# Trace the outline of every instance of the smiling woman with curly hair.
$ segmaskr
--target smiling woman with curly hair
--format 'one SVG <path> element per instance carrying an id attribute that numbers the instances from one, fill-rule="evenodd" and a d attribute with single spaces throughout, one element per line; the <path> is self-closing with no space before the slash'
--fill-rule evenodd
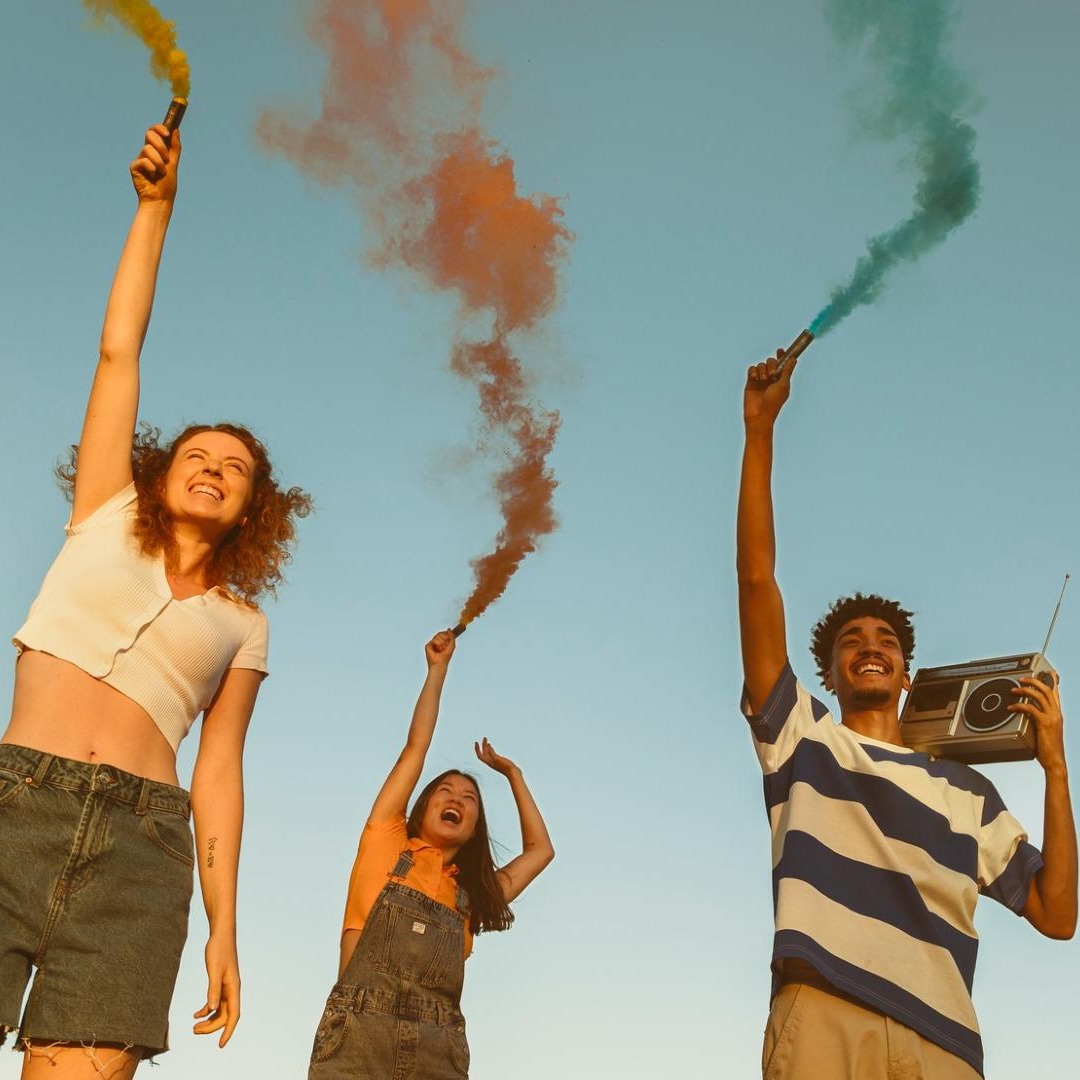
<path id="1" fill-rule="evenodd" d="M 164 447 L 155 428 L 136 428 L 142 343 L 148 327 L 159 265 L 176 191 L 180 136 L 160 125 L 151 128 L 131 171 L 139 202 L 108 299 L 96 371 L 78 447 L 57 471 L 73 502 L 66 540 L 14 641 L 19 652 L 11 721 L 0 743 L 0 1035 L 19 1028 L 24 1080 L 74 1080 L 97 1075 L 129 1080 L 141 1059 L 166 1050 L 168 1011 L 184 942 L 196 860 L 210 928 L 205 954 L 209 988 L 194 1031 L 221 1032 L 220 1045 L 227 1043 L 239 1018 L 239 974 L 236 950 L 236 885 L 243 811 L 242 756 L 246 732 L 267 666 L 267 620 L 255 601 L 274 592 L 310 498 L 298 488 L 280 488 L 263 445 L 247 428 L 232 424 L 191 425 Z M 177 784 L 176 749 L 201 712 L 202 722 L 190 794 Z M 34 968 L 38 969 L 21 1018 L 18 1011 Z"/>
<path id="2" fill-rule="evenodd" d="M 173 533 L 173 521 L 164 499 L 164 481 L 180 449 L 196 436 L 208 432 L 219 432 L 232 436 L 245 446 L 253 461 L 251 492 L 243 527 L 237 525 L 217 545 L 207 565 L 207 581 L 252 604 L 263 594 L 275 595 L 278 584 L 282 582 L 282 567 L 291 560 L 291 547 L 296 537 L 296 519 L 307 515 L 311 509 L 311 498 L 296 486 L 283 491 L 278 484 L 265 446 L 248 428 L 231 422 L 211 425 L 189 425 L 164 446 L 160 445 L 160 430 L 143 423 L 132 439 L 132 473 L 137 502 L 131 529 L 145 555 L 152 556 L 163 552 L 167 561 L 175 557 L 176 543 Z M 55 470 L 62 487 L 73 497 L 77 470 L 78 446 L 72 446 L 68 461 Z"/>

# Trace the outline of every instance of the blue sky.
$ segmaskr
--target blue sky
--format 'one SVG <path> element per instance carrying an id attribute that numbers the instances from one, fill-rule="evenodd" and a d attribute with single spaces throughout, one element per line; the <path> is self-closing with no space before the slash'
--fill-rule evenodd
<path id="1" fill-rule="evenodd" d="M 561 527 L 459 645 L 428 773 L 467 763 L 480 735 L 521 763 L 552 828 L 558 859 L 519 901 L 513 931 L 480 939 L 465 981 L 474 1080 L 753 1076 L 767 1007 L 771 920 L 768 839 L 757 768 L 737 706 L 741 678 L 735 612 L 733 531 L 744 366 L 792 339 L 850 271 L 866 239 L 907 215 L 914 184 L 901 147 L 854 138 L 849 102 L 863 67 L 836 47 L 816 3 L 477 1 L 468 6 L 464 36 L 478 59 L 499 69 L 483 119 L 515 160 L 521 189 L 560 195 L 575 240 L 555 315 L 522 349 L 538 373 L 537 398 L 564 416 L 554 456 Z M 455 300 L 363 262 L 372 236 L 344 193 L 318 190 L 254 144 L 253 121 L 270 104 L 315 105 L 324 69 L 295 0 L 265 0 L 256 19 L 236 5 L 178 0 L 170 8 L 194 73 L 179 196 L 144 358 L 143 416 L 170 431 L 190 419 L 238 418 L 265 436 L 283 480 L 308 488 L 318 501 L 272 618 L 271 666 L 248 741 L 248 804 L 239 911 L 245 1015 L 227 1052 L 189 1034 L 188 1016 L 203 1002 L 204 917 L 194 913 L 162 1076 L 301 1075 L 334 969 L 345 888 L 362 820 L 403 739 L 430 632 L 451 622 L 470 585 L 468 559 L 485 550 L 498 524 L 483 472 L 457 466 L 476 434 L 474 392 L 448 372 Z M 900 269 L 878 305 L 861 309 L 804 355 L 778 439 L 776 489 L 780 568 L 794 667 L 809 682 L 808 628 L 834 597 L 858 588 L 892 594 L 917 611 L 917 665 L 934 665 L 1039 647 L 1065 570 L 1080 571 L 1078 368 L 1072 357 L 1077 287 L 1076 7 L 991 1 L 958 5 L 953 54 L 982 96 L 973 118 L 984 190 L 977 214 L 921 263 Z M 0 610 L 14 631 L 58 545 L 66 506 L 49 478 L 52 461 L 77 436 L 109 280 L 134 203 L 126 166 L 170 96 L 147 72 L 142 48 L 119 34 L 91 30 L 78 3 L 19 5 L 0 40 L 1 452 L 7 463 Z M 982 939 L 975 991 L 991 1076 L 1064 1075 L 1074 1057 L 1077 943 L 1053 943 L 989 901 L 977 917 Z M 1080 595 L 1067 596 L 1050 655 L 1061 669 L 1070 756 L 1079 757 Z M 986 770 L 1037 843 L 1041 837 L 1042 772 L 1029 762 Z M 481 776 L 495 835 L 512 849 L 517 825 L 504 782 Z M 18 1060 L 0 1055 L 0 1078 L 17 1076 Z M 181 774 L 190 770 L 195 738 L 181 750 Z"/>

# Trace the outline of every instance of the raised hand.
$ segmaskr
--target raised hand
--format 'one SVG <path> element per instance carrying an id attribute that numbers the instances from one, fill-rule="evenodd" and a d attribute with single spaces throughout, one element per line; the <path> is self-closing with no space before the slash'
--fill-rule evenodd
<path id="1" fill-rule="evenodd" d="M 130 166 L 132 181 L 140 201 L 157 201 L 170 202 L 175 199 L 177 188 L 177 170 L 181 152 L 179 132 L 175 131 L 171 133 L 160 123 L 147 130 L 144 144 L 139 154 Z"/>
<path id="2" fill-rule="evenodd" d="M 448 665 L 456 647 L 456 638 L 450 630 L 445 630 L 436 633 L 425 646 L 425 654 L 429 670 L 444 668 Z"/>
<path id="3" fill-rule="evenodd" d="M 479 743 L 474 743 L 474 750 L 477 758 L 486 765 L 502 775 L 509 777 L 515 770 L 520 771 L 514 762 L 508 758 L 497 753 L 486 737 Z"/>
<path id="4" fill-rule="evenodd" d="M 784 349 L 778 349 L 776 356 L 748 368 L 747 381 L 744 390 L 744 420 L 748 422 L 758 421 L 773 422 L 789 396 L 791 378 L 798 361 L 794 358 L 781 369 L 780 363 L 784 355 Z"/>

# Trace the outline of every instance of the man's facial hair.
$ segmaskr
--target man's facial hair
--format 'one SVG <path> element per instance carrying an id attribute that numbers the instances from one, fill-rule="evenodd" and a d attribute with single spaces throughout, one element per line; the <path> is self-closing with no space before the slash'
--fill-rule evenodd
<path id="1" fill-rule="evenodd" d="M 882 688 L 883 689 L 862 689 L 853 691 L 848 703 L 849 707 L 856 710 L 873 709 L 889 704 L 892 695 L 890 690 Z"/>

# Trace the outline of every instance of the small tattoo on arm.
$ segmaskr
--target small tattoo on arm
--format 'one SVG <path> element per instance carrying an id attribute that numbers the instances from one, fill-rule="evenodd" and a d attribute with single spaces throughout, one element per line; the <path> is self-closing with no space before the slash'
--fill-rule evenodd
<path id="1" fill-rule="evenodd" d="M 212 868 L 214 866 L 215 856 L 215 849 L 217 841 L 217 836 L 209 838 L 207 846 L 207 855 L 206 864 L 208 868 Z"/>

